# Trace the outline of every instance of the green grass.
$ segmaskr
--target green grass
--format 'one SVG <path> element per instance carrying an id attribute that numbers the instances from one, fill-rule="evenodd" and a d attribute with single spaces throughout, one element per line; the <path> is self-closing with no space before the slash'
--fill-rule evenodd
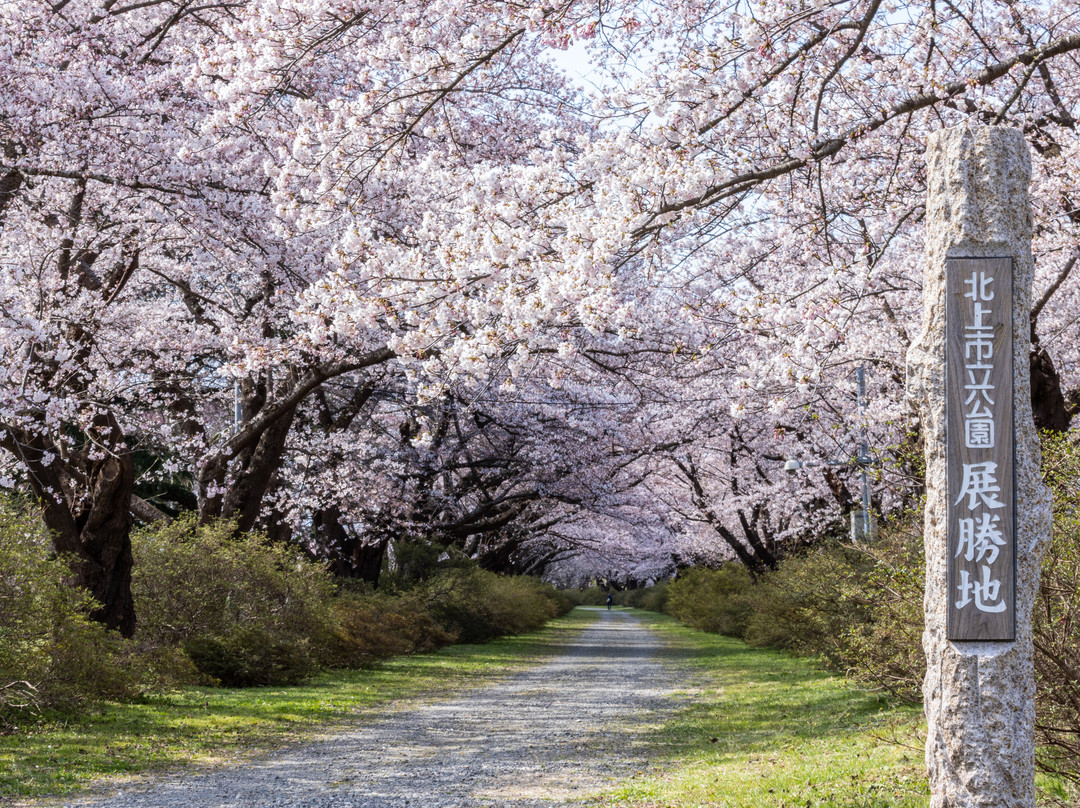
<path id="1" fill-rule="evenodd" d="M 686 705 L 671 712 L 669 719 L 643 740 L 655 749 L 654 767 L 640 773 L 598 801 L 602 805 L 678 808 L 786 808 L 924 808 L 929 798 L 922 766 L 922 717 L 920 708 L 895 704 L 879 694 L 862 689 L 825 672 L 811 662 L 774 651 L 753 649 L 733 639 L 697 632 L 661 615 L 643 615 L 670 644 L 673 653 L 692 669 L 691 690 L 682 695 Z"/>
<path id="2" fill-rule="evenodd" d="M 12 798 L 68 794 L 107 778 L 113 782 L 152 771 L 188 764 L 209 764 L 248 756 L 294 742 L 312 739 L 347 724 L 378 717 L 380 706 L 396 699 L 447 696 L 497 679 L 536 663 L 596 617 L 579 610 L 552 622 L 543 631 L 480 645 L 455 645 L 431 654 L 401 657 L 365 670 L 329 672 L 301 686 L 236 689 L 216 688 L 190 688 L 151 697 L 134 704 L 106 704 L 80 716 L 47 716 L 30 728 L 0 736 L 0 806 Z"/>
<path id="3" fill-rule="evenodd" d="M 674 662 L 689 667 L 689 684 L 665 722 L 632 741 L 654 764 L 597 799 L 596 805 L 646 808 L 924 808 L 929 798 L 922 764 L 923 726 L 920 708 L 900 705 L 821 670 L 813 662 L 773 651 L 752 649 L 737 641 L 688 629 L 665 616 L 636 612 L 667 641 Z M 381 707 L 398 698 L 439 698 L 494 681 L 540 661 L 595 618 L 595 613 L 579 609 L 538 633 L 476 645 L 454 646 L 433 654 L 399 658 L 368 670 L 331 672 L 301 687 L 230 689 L 191 688 L 131 704 L 109 704 L 91 714 L 67 720 L 47 720 L 25 732 L 0 736 L 0 806 L 9 798 L 67 794 L 107 778 L 112 782 L 169 767 L 232 760 L 311 738 L 379 716 Z M 1075 805 L 1075 793 L 1061 784 L 1041 779 L 1041 805 Z"/>
<path id="4" fill-rule="evenodd" d="M 923 761 L 925 723 L 920 706 L 904 705 L 823 670 L 812 661 L 775 651 L 752 648 L 739 641 L 690 629 L 665 616 L 639 612 L 667 642 L 673 656 L 691 668 L 691 688 L 680 696 L 685 703 L 641 742 L 652 749 L 653 768 L 638 773 L 597 801 L 597 805 L 645 808 L 925 808 L 930 799 Z M 1036 780 L 1040 807 L 1073 808 L 1080 804 L 1080 793 L 1074 785 L 1039 774 Z"/>

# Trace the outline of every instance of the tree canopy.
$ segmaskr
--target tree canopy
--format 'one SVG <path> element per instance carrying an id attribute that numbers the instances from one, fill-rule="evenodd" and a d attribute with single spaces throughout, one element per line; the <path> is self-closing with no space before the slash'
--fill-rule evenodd
<path id="1" fill-rule="evenodd" d="M 39 497 L 58 551 L 73 553 L 79 578 L 101 603 L 100 619 L 130 632 L 130 526 L 187 509 L 301 544 L 348 575 L 371 576 L 392 540 L 455 547 L 493 569 L 536 572 L 558 581 L 659 579 L 681 565 L 735 556 L 752 569 L 772 566 L 781 549 L 831 527 L 857 504 L 857 442 L 864 431 L 875 459 L 874 508 L 889 511 L 919 494 L 918 421 L 904 400 L 904 354 L 920 318 L 925 139 L 932 131 L 968 120 L 1021 128 L 1033 149 L 1037 302 L 1031 314 L 1033 389 L 1038 425 L 1064 431 L 1080 402 L 1075 175 L 1080 74 L 1077 4 L 986 0 L 778 2 L 556 2 L 299 0 L 0 0 L 0 484 Z M 588 84 L 567 79 L 559 53 L 580 46 L 594 63 Z M 854 370 L 863 366 L 869 383 L 868 405 L 856 407 Z M 803 472 L 785 474 L 787 459 L 804 460 Z"/>

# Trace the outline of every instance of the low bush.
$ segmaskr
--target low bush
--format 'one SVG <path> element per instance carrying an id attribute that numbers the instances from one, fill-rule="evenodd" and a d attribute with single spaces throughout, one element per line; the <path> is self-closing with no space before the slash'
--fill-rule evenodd
<path id="1" fill-rule="evenodd" d="M 534 578 L 501 576 L 478 569 L 467 559 L 457 557 L 449 567 L 433 570 L 422 584 L 402 592 L 376 592 L 356 583 L 334 579 L 325 568 L 293 548 L 268 542 L 259 534 L 236 534 L 233 524 L 225 521 L 199 525 L 192 515 L 137 531 L 132 537 L 134 561 L 132 588 L 138 617 L 135 638 L 129 641 L 87 618 L 93 603 L 87 593 L 71 588 L 68 564 L 51 555 L 50 544 L 37 511 L 14 500 L 0 500 L 0 730 L 48 708 L 75 709 L 99 699 L 127 699 L 180 684 L 198 682 L 234 686 L 277 685 L 299 682 L 323 667 L 359 667 L 396 655 L 428 651 L 453 642 L 482 642 L 494 637 L 534 630 L 573 607 L 569 599 Z"/>
<path id="2" fill-rule="evenodd" d="M 606 602 L 607 591 L 597 586 L 592 586 L 581 589 L 568 589 L 560 590 L 561 595 L 569 601 L 574 606 L 604 606 Z"/>
<path id="3" fill-rule="evenodd" d="M 668 595 L 668 582 L 664 581 L 649 587 L 626 590 L 615 595 L 614 602 L 620 605 L 661 613 L 665 611 Z"/>
<path id="4" fill-rule="evenodd" d="M 643 595 L 638 607 L 647 610 L 661 613 L 665 611 L 670 593 L 670 583 L 665 581 L 654 585 L 646 590 Z"/>
<path id="5" fill-rule="evenodd" d="M 133 538 L 134 568 L 132 585 L 138 617 L 136 640 L 145 651 L 181 646 L 202 674 L 233 686 L 279 684 L 301 681 L 317 669 L 318 641 L 332 622 L 331 598 L 334 586 L 326 571 L 294 550 L 278 544 L 270 544 L 258 533 L 236 535 L 233 523 L 224 520 L 199 526 L 191 515 L 140 531 Z"/>
<path id="6" fill-rule="evenodd" d="M 139 687 L 139 666 L 131 664 L 132 647 L 129 643 L 86 616 L 93 604 L 88 594 L 69 585 L 70 573 L 66 560 L 52 556 L 49 540 L 35 511 L 28 505 L 12 499 L 0 500 L 0 724 L 15 724 L 43 708 L 70 708 L 106 698 L 122 698 L 134 695 Z"/>
<path id="7" fill-rule="evenodd" d="M 415 594 L 391 594 L 346 588 L 332 601 L 333 618 L 320 640 L 320 660 L 330 667 L 363 667 L 392 656 L 429 651 L 454 642 L 454 635 L 440 624 Z"/>
<path id="8" fill-rule="evenodd" d="M 924 574 L 925 568 L 921 529 L 921 514 L 908 514 L 882 525 L 876 542 L 856 548 L 861 561 L 854 567 L 855 573 L 845 586 L 845 597 L 860 604 L 860 620 L 843 627 L 836 666 L 865 683 L 881 687 L 892 695 L 910 702 L 919 702 L 925 669 L 925 658 L 922 647 Z"/>
<path id="9" fill-rule="evenodd" d="M 923 562 L 921 538 L 916 517 L 911 515 L 881 525 L 876 543 L 853 546 L 832 540 L 784 559 L 778 568 L 753 582 L 743 566 L 729 563 L 717 570 L 695 569 L 687 572 L 669 586 L 666 611 L 684 623 L 698 629 L 738 637 L 755 646 L 777 648 L 820 658 L 826 665 L 864 682 L 876 685 L 905 700 L 918 700 L 925 665 L 921 647 Z"/>
<path id="10" fill-rule="evenodd" d="M 744 567 L 731 562 L 717 569 L 695 568 L 686 571 L 667 587 L 665 608 L 668 613 L 685 624 L 703 631 L 738 637 L 744 636 L 750 616 L 750 608 L 745 597 L 753 582 Z"/>
<path id="11" fill-rule="evenodd" d="M 1035 645 L 1037 736 L 1041 746 L 1038 761 L 1040 768 L 1080 782 L 1080 486 L 1080 448 L 1074 443 L 1075 435 L 1043 435 L 1044 476 L 1054 496 L 1054 527 L 1052 543 L 1044 559 L 1040 591 L 1033 617 L 1033 628 Z"/>
<path id="12" fill-rule="evenodd" d="M 311 676 L 319 667 L 308 643 L 261 625 L 234 625 L 219 634 L 196 634 L 184 641 L 183 648 L 201 673 L 229 687 L 243 687 L 297 683 Z"/>
<path id="13" fill-rule="evenodd" d="M 203 675 L 230 686 L 282 684 L 303 680 L 321 667 L 359 667 L 399 654 L 428 651 L 455 641 L 482 642 L 493 637 L 533 630 L 571 606 L 551 587 L 531 578 L 502 576 L 465 565 L 459 558 L 451 568 L 429 573 L 423 585 L 399 593 L 376 592 L 356 583 L 335 581 L 324 568 L 285 546 L 268 544 L 259 534 L 236 535 L 232 524 L 224 521 L 203 525 L 186 516 L 170 524 L 145 530 L 134 537 L 135 570 L 133 586 L 139 618 L 136 639 L 144 651 L 180 646 Z"/>
<path id="14" fill-rule="evenodd" d="M 495 637 L 522 633 L 538 629 L 548 620 L 569 611 L 573 604 L 553 587 L 534 578 L 521 576 L 509 577 L 474 568 L 445 570 L 435 576 L 419 590 L 419 595 L 438 622 L 461 642 L 484 642 Z"/>
<path id="15" fill-rule="evenodd" d="M 922 605 L 924 565 L 918 517 L 909 515 L 879 525 L 879 538 L 872 544 L 849 545 L 833 541 L 804 554 L 788 558 L 754 590 L 750 603 L 753 613 L 745 637 L 753 645 L 785 648 L 800 654 L 818 656 L 825 664 L 863 682 L 881 687 L 891 694 L 908 701 L 918 701 L 925 667 L 921 638 L 923 622 Z"/>
<path id="16" fill-rule="evenodd" d="M 853 627 L 862 627 L 871 619 L 867 605 L 857 585 L 858 577 L 865 572 L 866 560 L 857 550 L 834 542 L 830 542 L 785 560 L 777 570 L 768 574 L 742 598 L 750 613 L 744 637 L 751 645 L 786 649 L 803 655 L 818 655 L 834 667 L 844 668 L 847 636 Z"/>

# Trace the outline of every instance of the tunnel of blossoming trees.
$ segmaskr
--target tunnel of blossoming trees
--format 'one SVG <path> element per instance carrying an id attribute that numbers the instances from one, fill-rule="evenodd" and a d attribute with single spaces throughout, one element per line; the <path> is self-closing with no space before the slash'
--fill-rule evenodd
<path id="1" fill-rule="evenodd" d="M 904 397 L 905 355 L 920 322 L 926 136 L 966 120 L 1020 128 L 1032 148 L 1036 263 L 1031 364 L 1037 424 L 1064 432 L 1080 403 L 1077 165 L 1080 74 L 1074 4 L 1010 0 L 781 2 L 708 1 L 503 3 L 492 0 L 148 0 L 21 0 L 0 5 L 0 485 L 39 500 L 58 551 L 74 553 L 76 574 L 100 601 L 99 619 L 130 632 L 131 529 L 189 511 L 300 545 L 343 575 L 375 581 L 385 562 L 419 558 L 416 547 L 468 556 L 490 570 L 535 573 L 565 585 L 601 578 L 623 587 L 665 578 L 686 565 L 736 558 L 754 571 L 769 569 L 791 548 L 842 529 L 860 503 L 864 455 L 876 514 L 907 508 L 920 497 L 920 422 Z M 857 369 L 864 369 L 865 397 L 856 400 Z"/>

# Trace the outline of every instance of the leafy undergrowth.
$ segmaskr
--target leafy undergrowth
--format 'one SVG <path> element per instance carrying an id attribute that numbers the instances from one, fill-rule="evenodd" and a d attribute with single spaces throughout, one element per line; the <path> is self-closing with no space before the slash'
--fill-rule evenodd
<path id="1" fill-rule="evenodd" d="M 67 794 L 108 778 L 111 783 L 148 772 L 185 764 L 209 764 L 241 758 L 297 741 L 309 740 L 349 724 L 355 726 L 357 709 L 362 717 L 378 717 L 380 707 L 395 699 L 448 695 L 501 678 L 542 660 L 596 618 L 588 611 L 579 610 L 551 622 L 543 631 L 476 645 L 455 645 L 430 654 L 400 657 L 364 670 L 330 672 L 304 685 L 239 689 L 191 687 L 131 704 L 107 704 L 87 715 L 50 718 L 30 730 L 0 736 L 0 806 L 12 798 Z"/>
<path id="2" fill-rule="evenodd" d="M 637 774 L 598 802 L 602 805 L 678 808 L 714 806 L 736 808 L 924 808 L 929 798 L 922 765 L 922 718 L 920 709 L 891 703 L 885 696 L 854 686 L 817 668 L 812 662 L 775 651 L 750 648 L 739 641 L 686 628 L 664 615 L 643 615 L 692 669 L 692 689 L 684 694 L 685 706 L 678 709 L 645 740 L 658 751 L 652 768 Z"/>

